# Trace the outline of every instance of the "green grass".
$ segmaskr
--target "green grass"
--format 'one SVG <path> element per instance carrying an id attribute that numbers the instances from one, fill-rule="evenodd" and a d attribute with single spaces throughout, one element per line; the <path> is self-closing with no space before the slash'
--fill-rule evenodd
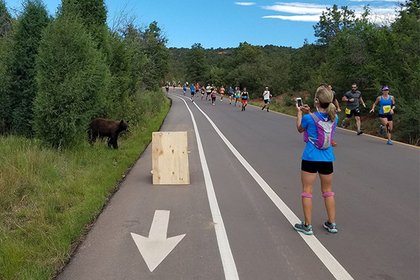
<path id="1" fill-rule="evenodd" d="M 158 130 L 169 109 L 169 101 L 167 100 L 163 109 L 159 115 L 150 119 L 148 123 L 140 127 L 131 127 L 131 133 L 122 134 L 119 140 L 119 150 L 109 149 L 105 142 L 99 142 L 92 146 L 84 143 L 70 149 L 60 150 L 45 148 L 37 140 L 14 136 L 0 137 L 0 279 L 48 279 L 54 276 L 63 266 L 69 258 L 77 243 L 85 233 L 121 180 L 151 140 L 152 132 Z"/>

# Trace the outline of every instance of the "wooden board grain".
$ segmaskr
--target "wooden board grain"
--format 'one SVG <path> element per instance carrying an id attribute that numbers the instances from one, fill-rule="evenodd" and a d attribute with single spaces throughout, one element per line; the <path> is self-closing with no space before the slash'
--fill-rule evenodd
<path id="1" fill-rule="evenodd" d="M 171 185 L 186 184 L 190 184 L 187 136 L 187 132 L 154 132 L 152 135 L 152 156 L 153 184 L 166 184 Z"/>

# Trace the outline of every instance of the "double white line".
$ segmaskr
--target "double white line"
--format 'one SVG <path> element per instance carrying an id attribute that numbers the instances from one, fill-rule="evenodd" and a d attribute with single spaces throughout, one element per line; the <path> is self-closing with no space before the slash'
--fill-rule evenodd
<path id="1" fill-rule="evenodd" d="M 230 247 L 220 211 L 215 194 L 211 178 L 197 126 L 193 115 L 187 104 L 183 98 L 177 97 L 183 100 L 191 116 L 198 144 L 198 148 L 206 185 L 211 211 L 215 225 L 216 234 L 226 279 L 231 280 L 239 279 L 235 262 Z M 194 104 L 200 112 L 204 115 L 220 137 L 244 167 L 260 186 L 280 211 L 292 225 L 300 222 L 300 220 L 255 170 L 242 156 L 218 128 L 214 123 L 198 106 L 194 101 Z M 310 236 L 299 233 L 303 239 L 323 263 L 336 279 L 344 280 L 353 279 L 349 273 L 344 268 L 321 243 L 315 236 Z"/>

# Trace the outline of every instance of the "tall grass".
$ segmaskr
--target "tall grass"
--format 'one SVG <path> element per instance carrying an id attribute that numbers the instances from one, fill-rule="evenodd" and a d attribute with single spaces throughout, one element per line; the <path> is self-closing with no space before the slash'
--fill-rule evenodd
<path id="1" fill-rule="evenodd" d="M 70 149 L 60 150 L 46 148 L 37 140 L 14 136 L 0 137 L 0 279 L 48 279 L 58 271 L 68 259 L 72 251 L 72 246 L 84 233 L 93 219 L 98 215 L 107 199 L 114 190 L 128 169 L 136 160 L 151 140 L 151 133 L 158 130 L 169 109 L 169 101 L 166 100 L 158 111 L 148 115 L 148 119 L 142 118 L 143 122 L 131 128 L 131 132 L 121 136 L 119 142 L 120 150 L 109 149 L 103 141 L 90 146 L 86 142 Z"/>

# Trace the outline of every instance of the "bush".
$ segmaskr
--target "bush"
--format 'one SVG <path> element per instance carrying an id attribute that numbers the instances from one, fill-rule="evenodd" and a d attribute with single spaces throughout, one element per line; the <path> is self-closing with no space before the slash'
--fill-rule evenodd
<path id="1" fill-rule="evenodd" d="M 394 119 L 394 132 L 399 140 L 414 145 L 420 145 L 420 129 L 419 131 L 420 123 L 419 119 L 420 111 L 420 100 L 416 99 L 408 101 L 402 98 L 399 98 L 395 112 Z"/>
<path id="2" fill-rule="evenodd" d="M 295 103 L 295 98 L 294 100 L 292 96 L 288 94 L 287 96 L 286 94 L 284 98 L 285 106 L 293 106 Z"/>
<path id="3" fill-rule="evenodd" d="M 81 23 L 70 17 L 59 17 L 56 21 L 46 28 L 40 46 L 39 55 L 37 59 L 37 79 L 39 91 L 34 103 L 35 107 L 35 131 L 38 138 L 55 147 L 72 144 L 85 138 L 88 124 L 104 106 L 104 98 L 109 80 L 109 71 L 100 52 L 96 49 L 96 45 L 84 29 Z"/>

